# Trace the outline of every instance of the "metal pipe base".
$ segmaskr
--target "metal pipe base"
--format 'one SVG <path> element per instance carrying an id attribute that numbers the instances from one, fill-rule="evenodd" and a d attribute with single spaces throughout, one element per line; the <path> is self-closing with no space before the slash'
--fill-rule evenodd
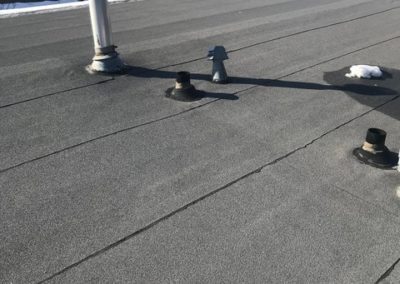
<path id="1" fill-rule="evenodd" d="M 110 52 L 112 53 L 105 54 L 95 55 L 91 64 L 86 68 L 88 72 L 94 74 L 98 73 L 109 74 L 122 74 L 126 73 L 127 69 L 127 67 L 120 58 L 117 52 Z"/>

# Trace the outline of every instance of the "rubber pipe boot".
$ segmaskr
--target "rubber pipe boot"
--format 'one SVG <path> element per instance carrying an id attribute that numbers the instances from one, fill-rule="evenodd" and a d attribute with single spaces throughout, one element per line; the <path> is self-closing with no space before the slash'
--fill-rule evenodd
<path id="1" fill-rule="evenodd" d="M 398 161 L 398 155 L 388 150 L 388 149 L 385 145 L 386 135 L 387 135 L 385 131 L 380 129 L 374 128 L 368 129 L 365 141 L 362 146 L 353 150 L 354 155 L 361 163 L 369 165 L 375 167 L 383 169 L 393 169 L 397 165 Z"/>
<path id="2" fill-rule="evenodd" d="M 176 78 L 175 87 L 171 88 L 169 88 L 166 92 L 166 97 L 170 98 L 175 100 L 188 102 L 193 101 L 199 100 L 200 98 L 197 91 L 194 86 L 190 83 L 190 73 L 185 71 L 180 71 L 182 72 L 178 72 Z"/>

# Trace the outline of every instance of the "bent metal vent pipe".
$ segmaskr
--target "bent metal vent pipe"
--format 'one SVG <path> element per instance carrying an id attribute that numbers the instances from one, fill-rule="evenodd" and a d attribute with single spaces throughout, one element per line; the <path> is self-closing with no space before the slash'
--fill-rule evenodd
<path id="1" fill-rule="evenodd" d="M 224 46 L 214 46 L 210 48 L 209 48 L 207 56 L 209 60 L 213 62 L 212 71 L 212 82 L 215 83 L 220 84 L 224 84 L 228 83 L 228 78 L 226 70 L 223 61 L 229 59 L 229 58 L 225 49 Z"/>
<path id="2" fill-rule="evenodd" d="M 112 39 L 110 20 L 109 20 L 107 8 L 108 5 L 107 0 L 89 0 L 89 6 L 93 36 L 94 41 L 95 55 L 91 64 L 87 68 L 90 73 L 123 73 L 125 69 L 125 65 L 120 59 L 118 54 L 115 50 L 116 46 L 114 46 Z"/>

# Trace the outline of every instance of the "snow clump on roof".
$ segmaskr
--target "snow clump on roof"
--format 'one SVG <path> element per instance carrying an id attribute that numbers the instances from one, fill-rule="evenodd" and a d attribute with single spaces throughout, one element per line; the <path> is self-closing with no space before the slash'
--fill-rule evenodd
<path id="1" fill-rule="evenodd" d="M 350 67 L 350 73 L 347 73 L 345 76 L 349 78 L 362 78 L 371 79 L 371 77 L 377 78 L 382 77 L 383 73 L 382 72 L 378 66 L 360 65 L 354 65 Z"/>

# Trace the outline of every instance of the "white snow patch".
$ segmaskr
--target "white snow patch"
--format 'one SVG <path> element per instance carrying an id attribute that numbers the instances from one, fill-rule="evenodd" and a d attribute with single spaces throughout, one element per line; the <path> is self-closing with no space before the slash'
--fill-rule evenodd
<path id="1" fill-rule="evenodd" d="M 369 79 L 373 77 L 377 78 L 382 77 L 383 73 L 382 72 L 378 66 L 360 65 L 352 65 L 350 69 L 350 73 L 345 74 L 346 77 L 351 78 L 364 78 Z"/>
<path id="2" fill-rule="evenodd" d="M 0 18 L 4 18 L 20 16 L 30 14 L 39 14 L 60 11 L 76 9 L 88 6 L 88 1 L 80 1 L 78 2 L 74 2 L 62 3 L 56 4 L 52 3 L 49 5 L 42 5 L 38 6 L 26 7 L 12 9 L 0 10 Z M 145 0 L 108 0 L 109 3 L 130 2 L 140 2 Z M 50 0 L 45 2 L 51 2 Z"/>
<path id="3" fill-rule="evenodd" d="M 37 0 L 37 2 L 16 2 L 0 4 L 0 10 L 6 10 L 13 9 L 24 8 L 40 6 L 44 6 L 58 4 L 62 3 L 79 2 L 76 0 L 59 0 L 43 1 Z M 16 0 L 19 1 L 21 0 Z"/>

